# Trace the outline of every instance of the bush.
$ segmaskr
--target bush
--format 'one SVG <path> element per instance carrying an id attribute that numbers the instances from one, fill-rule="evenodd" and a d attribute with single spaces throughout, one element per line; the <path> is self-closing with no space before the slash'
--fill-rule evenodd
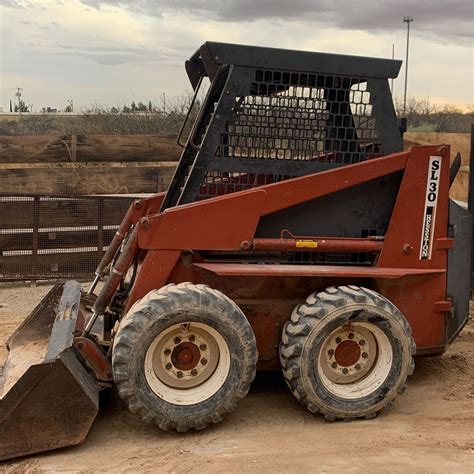
<path id="1" fill-rule="evenodd" d="M 468 106 L 467 112 L 463 112 L 457 107 L 447 104 L 439 106 L 433 104 L 426 100 L 409 97 L 407 100 L 407 107 L 406 114 L 409 131 L 430 132 L 453 132 L 457 133 L 470 132 L 471 124 L 474 123 L 474 106 Z M 403 98 L 398 96 L 395 100 L 396 111 L 399 117 L 403 116 Z"/>

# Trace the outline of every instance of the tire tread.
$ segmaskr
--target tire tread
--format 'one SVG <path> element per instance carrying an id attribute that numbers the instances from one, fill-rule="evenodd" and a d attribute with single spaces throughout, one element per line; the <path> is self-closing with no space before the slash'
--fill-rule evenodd
<path id="1" fill-rule="evenodd" d="M 385 406 L 373 413 L 365 414 L 358 417 L 350 416 L 343 416 L 338 413 L 329 411 L 325 408 L 318 406 L 311 400 L 301 382 L 302 373 L 299 366 L 300 362 L 298 357 L 302 352 L 306 338 L 314 326 L 329 313 L 346 305 L 357 304 L 362 304 L 388 310 L 396 316 L 398 322 L 402 324 L 404 331 L 408 337 L 411 356 L 410 366 L 407 377 L 413 374 L 415 366 L 413 356 L 416 350 L 411 328 L 407 320 L 391 302 L 371 289 L 351 285 L 347 286 L 330 287 L 323 291 L 309 295 L 305 302 L 295 308 L 289 321 L 284 325 L 280 348 L 280 360 L 285 380 L 292 393 L 304 407 L 312 413 L 322 415 L 325 421 L 331 422 L 340 419 L 351 421 L 355 418 L 373 419 L 381 412 L 388 410 L 393 404 L 393 400 L 388 400 Z M 404 392 L 406 387 L 406 378 L 398 391 L 399 395 Z"/>
<path id="2" fill-rule="evenodd" d="M 219 291 L 202 284 L 196 285 L 187 282 L 176 284 L 169 284 L 157 290 L 152 291 L 134 305 L 128 313 L 122 320 L 114 341 L 112 361 L 115 381 L 120 395 L 129 408 L 131 412 L 135 413 L 146 423 L 153 423 L 163 430 L 174 429 L 181 433 L 192 429 L 201 430 L 210 424 L 221 422 L 225 414 L 234 410 L 237 402 L 246 396 L 256 373 L 256 364 L 258 356 L 253 332 L 249 324 L 240 324 L 236 333 L 237 337 L 243 342 L 244 353 L 238 355 L 246 361 L 243 373 L 239 374 L 239 385 L 233 392 L 230 400 L 223 400 L 217 404 L 213 413 L 202 413 L 196 405 L 193 416 L 186 419 L 162 415 L 158 416 L 137 395 L 137 391 L 130 379 L 128 371 L 129 358 L 134 346 L 152 320 L 181 300 L 185 299 L 198 307 L 203 305 L 241 312 L 235 303 L 229 298 Z M 245 316 L 242 321 L 246 322 Z"/>

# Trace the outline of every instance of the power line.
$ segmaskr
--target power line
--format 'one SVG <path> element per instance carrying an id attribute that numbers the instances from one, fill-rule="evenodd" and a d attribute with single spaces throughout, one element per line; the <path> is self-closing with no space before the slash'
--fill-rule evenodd
<path id="1" fill-rule="evenodd" d="M 390 90 L 393 97 L 394 80 L 393 76 L 391 79 L 391 83 Z M 396 44 L 392 43 L 392 60 L 394 60 L 395 56 L 395 45 Z"/>

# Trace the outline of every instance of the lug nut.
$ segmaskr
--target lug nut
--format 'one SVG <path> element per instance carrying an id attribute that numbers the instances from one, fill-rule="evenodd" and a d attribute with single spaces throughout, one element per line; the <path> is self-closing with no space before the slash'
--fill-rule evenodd
<path id="1" fill-rule="evenodd" d="M 206 365 L 208 361 L 206 360 L 208 359 L 203 358 L 202 360 L 201 358 L 201 363 L 202 365 Z"/>
<path id="2" fill-rule="evenodd" d="M 167 363 L 165 366 L 165 367 L 167 370 L 171 370 L 172 366 L 172 365 L 171 363 Z"/>
<path id="3" fill-rule="evenodd" d="M 362 355 L 362 357 L 366 359 L 367 357 L 368 359 L 368 354 L 365 352 L 363 352 Z"/>
<path id="4" fill-rule="evenodd" d="M 171 354 L 171 350 L 170 349 L 166 349 L 164 352 L 165 355 L 170 355 Z"/>
<path id="5" fill-rule="evenodd" d="M 328 352 L 329 357 L 330 356 L 334 355 L 334 352 L 336 352 L 332 349 L 331 348 Z"/>
<path id="6" fill-rule="evenodd" d="M 183 376 L 183 372 L 179 371 L 177 373 L 177 377 L 180 378 L 184 377 Z"/>
<path id="7" fill-rule="evenodd" d="M 195 341 L 195 337 L 196 336 L 192 335 L 190 336 L 189 337 L 189 341 L 194 342 Z"/>
<path id="8" fill-rule="evenodd" d="M 341 338 L 337 337 L 335 341 L 336 341 L 337 344 L 341 343 Z"/>
<path id="9" fill-rule="evenodd" d="M 353 333 L 349 333 L 348 337 L 349 339 L 353 339 L 354 338 L 354 334 Z"/>
<path id="10" fill-rule="evenodd" d="M 335 362 L 334 361 L 331 365 L 332 368 L 337 368 L 337 363 Z"/>
<path id="11" fill-rule="evenodd" d="M 181 341 L 182 340 L 178 337 L 176 337 L 175 339 L 174 337 L 174 342 L 175 344 L 179 344 Z"/>
<path id="12" fill-rule="evenodd" d="M 364 340 L 360 340 L 359 343 L 360 346 L 364 346 L 365 345 L 365 341 Z"/>
<path id="13" fill-rule="evenodd" d="M 347 368 L 344 368 L 342 371 L 344 375 L 347 375 L 349 371 Z"/>
<path id="14" fill-rule="evenodd" d="M 193 376 L 196 376 L 198 373 L 196 369 L 194 369 L 191 371 L 191 375 Z"/>
<path id="15" fill-rule="evenodd" d="M 205 351 L 207 347 L 206 344 L 201 344 L 199 347 L 199 348 L 201 351 Z"/>
<path id="16" fill-rule="evenodd" d="M 360 370 L 361 369 L 361 365 L 360 364 L 356 364 L 355 367 L 356 370 Z"/>

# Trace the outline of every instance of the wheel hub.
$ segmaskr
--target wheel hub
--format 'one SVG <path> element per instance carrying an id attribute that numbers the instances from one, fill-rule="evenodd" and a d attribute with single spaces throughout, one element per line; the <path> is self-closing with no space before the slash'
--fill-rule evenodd
<path id="1" fill-rule="evenodd" d="M 218 345 L 212 334 L 196 324 L 190 323 L 183 323 L 174 326 L 159 336 L 153 352 L 152 362 L 153 370 L 157 378 L 168 387 L 176 389 L 189 389 L 197 387 L 203 384 L 213 375 L 220 360 L 220 353 Z"/>
<path id="2" fill-rule="evenodd" d="M 331 382 L 339 384 L 346 384 L 353 383 L 365 377 L 372 369 L 377 357 L 377 343 L 371 331 L 359 324 L 350 324 L 339 328 L 335 331 L 327 338 L 322 347 L 321 358 L 323 372 Z"/>
<path id="3" fill-rule="evenodd" d="M 345 340 L 338 344 L 335 350 L 335 360 L 337 364 L 343 367 L 349 367 L 357 363 L 361 357 L 361 350 L 359 345 L 356 341 L 352 340 Z"/>
<path id="4" fill-rule="evenodd" d="M 174 348 L 171 354 L 171 363 L 178 369 L 186 371 L 190 370 L 196 367 L 199 362 L 201 358 L 201 353 L 199 347 L 193 343 L 189 342 L 183 342 Z"/>

